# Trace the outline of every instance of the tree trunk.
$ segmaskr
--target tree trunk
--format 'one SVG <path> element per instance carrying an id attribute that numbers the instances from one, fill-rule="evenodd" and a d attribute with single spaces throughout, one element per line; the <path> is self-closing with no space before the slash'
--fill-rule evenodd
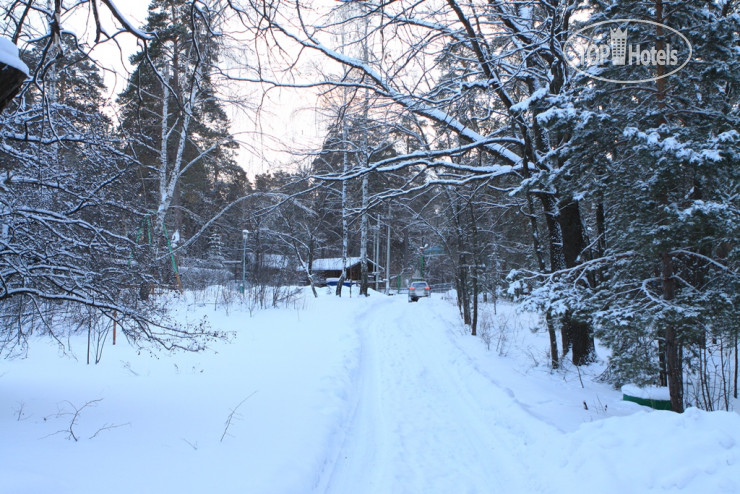
<path id="1" fill-rule="evenodd" d="M 572 345 L 572 341 L 571 326 L 568 324 L 566 324 L 566 319 L 570 316 L 566 315 L 560 318 L 560 326 L 561 340 L 562 356 L 564 359 L 570 350 Z"/>
<path id="2" fill-rule="evenodd" d="M 683 372 L 680 343 L 675 325 L 670 320 L 665 329 L 665 342 L 667 378 L 672 410 L 679 413 L 684 412 L 683 393 Z M 669 301 L 674 300 L 676 285 L 672 256 L 668 251 L 664 251 L 661 256 L 661 269 L 664 300 Z M 658 107 L 661 112 L 659 116 L 659 123 L 665 123 L 665 116 L 662 112 L 665 108 L 666 80 L 660 77 L 665 74 L 665 66 L 658 64 L 657 69 L 657 74 L 659 78 L 656 83 L 657 91 Z M 663 0 L 655 0 L 656 11 L 656 34 L 657 38 L 656 49 L 661 51 L 664 47 L 663 30 L 661 24 L 663 20 Z M 661 202 L 668 203 L 668 195 L 660 193 Z"/>
<path id="3" fill-rule="evenodd" d="M 360 295 L 368 296 L 368 269 L 367 258 L 368 226 L 369 189 L 368 174 L 364 173 L 362 179 L 361 191 L 362 197 L 361 226 L 361 272 Z M 364 91 L 363 114 L 363 128 L 361 146 L 361 151 L 364 162 L 365 169 L 368 169 L 370 164 L 370 148 L 368 140 L 368 133 L 367 126 L 369 113 L 370 101 L 369 91 L 366 87 Z M 369 16 L 364 16 L 364 35 L 362 39 L 363 60 L 366 64 L 369 59 L 368 33 L 369 31 Z"/>
<path id="4" fill-rule="evenodd" d="M 666 343 L 665 334 L 663 334 L 658 340 L 659 367 L 659 384 L 664 387 L 668 385 L 667 375 L 668 375 L 667 369 L 666 354 L 667 356 L 666 347 Z"/>
<path id="5" fill-rule="evenodd" d="M 602 199 L 597 203 L 596 216 L 596 220 L 597 232 L 598 238 L 596 243 L 597 247 L 597 257 L 603 257 L 606 251 L 607 246 L 606 237 L 606 224 L 604 206 Z"/>
<path id="6" fill-rule="evenodd" d="M 468 206 L 470 216 L 471 226 L 472 266 L 472 306 L 471 329 L 471 334 L 475 337 L 477 334 L 478 312 L 478 293 L 479 289 L 478 282 L 478 237 L 477 222 L 475 212 L 471 201 Z"/>
<path id="7" fill-rule="evenodd" d="M 526 194 L 527 206 L 527 213 L 530 223 L 532 239 L 532 244 L 534 253 L 540 272 L 546 272 L 546 262 L 540 247 L 539 234 L 537 224 L 537 218 L 534 210 L 534 206 L 531 193 L 527 190 Z M 548 310 L 546 314 L 546 324 L 550 342 L 551 368 L 556 370 L 559 366 L 559 356 L 555 326 L 552 317 Z"/>
<path id="8" fill-rule="evenodd" d="M 463 287 L 462 291 L 463 299 L 463 316 L 464 324 L 471 325 L 472 321 L 471 317 L 470 296 L 469 291 L 467 285 L 467 280 L 463 280 Z"/>
<path id="9" fill-rule="evenodd" d="M 345 281 L 346 269 L 343 268 L 339 279 L 336 286 L 335 295 L 341 297 L 342 293 L 342 289 L 344 281 Z"/>
<path id="10" fill-rule="evenodd" d="M 737 384 L 738 366 L 737 343 L 737 333 L 735 333 L 735 375 L 733 376 L 732 385 L 732 397 L 736 399 L 737 401 Z"/>
<path id="11" fill-rule="evenodd" d="M 548 230 L 549 244 L 550 272 L 560 271 L 566 267 L 563 252 L 563 234 L 559 220 L 558 222 L 559 212 L 555 198 L 551 195 L 547 194 L 537 194 L 542 205 Z M 569 329 L 566 325 L 561 325 L 561 332 L 562 356 L 567 355 L 571 345 Z M 551 347 L 557 347 L 557 343 L 551 341 Z M 552 328 L 548 327 L 548 331 Z"/>
<path id="12" fill-rule="evenodd" d="M 566 321 L 570 326 L 571 343 L 573 352 L 572 356 L 574 364 L 578 366 L 593 363 L 595 360 L 595 346 L 593 337 L 590 326 L 587 322 L 574 319 L 571 317 Z"/>
<path id="13" fill-rule="evenodd" d="M 539 194 L 538 196 L 543 207 L 544 214 L 549 236 L 549 245 L 550 271 L 554 272 L 565 268 L 565 263 L 563 255 L 563 236 L 562 231 L 557 219 L 559 214 L 555 199 L 551 194 Z"/>
<path id="14" fill-rule="evenodd" d="M 738 335 L 737 332 L 734 336 L 734 368 L 733 391 L 733 396 L 736 400 L 738 397 L 738 375 L 739 371 L 738 366 L 739 362 L 738 349 Z"/>
<path id="15" fill-rule="evenodd" d="M 455 285 L 457 296 L 457 302 L 458 310 L 462 318 L 463 312 L 463 294 L 462 281 L 459 275 L 459 267 L 458 269 L 458 275 L 456 276 Z"/>
<path id="16" fill-rule="evenodd" d="M 471 324 L 471 319 L 470 300 L 466 267 L 464 268 L 465 256 L 460 256 L 460 266 L 458 269 L 458 278 L 459 282 L 458 289 L 458 299 L 461 305 L 462 313 L 464 324 L 469 325 Z"/>
<path id="17" fill-rule="evenodd" d="M 667 373 L 668 385 L 672 410 L 680 413 L 684 411 L 683 398 L 683 380 L 680 343 L 678 339 L 677 331 L 675 325 L 669 321 L 665 330 L 665 344 Z M 672 256 L 667 252 L 663 252 L 661 260 L 662 272 L 663 298 L 667 301 L 671 301 L 675 296 L 675 283 Z"/>
<path id="18" fill-rule="evenodd" d="M 582 261 L 581 257 L 586 247 L 582 221 L 580 215 L 580 208 L 577 201 L 569 199 L 562 202 L 559 208 L 558 222 L 562 233 L 562 244 L 563 260 L 567 269 L 577 266 Z M 584 365 L 595 361 L 595 344 L 592 329 L 589 323 L 574 317 L 571 312 L 567 312 L 562 321 L 562 328 L 564 340 L 563 352 L 568 351 L 565 346 L 566 340 L 572 350 L 572 360 L 575 365 Z"/>
<path id="19" fill-rule="evenodd" d="M 471 330 L 471 334 L 476 337 L 477 334 L 478 312 L 478 287 L 477 272 L 474 271 L 472 281 L 472 311 Z"/>
<path id="20" fill-rule="evenodd" d="M 549 336 L 550 342 L 551 368 L 556 370 L 559 366 L 559 362 L 557 342 L 556 333 L 553 319 L 549 311 L 545 314 L 546 320 L 546 324 Z"/>
<path id="21" fill-rule="evenodd" d="M 527 206 L 527 216 L 530 222 L 532 242 L 533 251 L 536 259 L 539 270 L 544 273 L 546 270 L 546 264 L 545 259 L 541 250 L 537 222 L 537 217 L 535 213 L 531 193 L 527 192 L 526 194 Z"/>
<path id="22" fill-rule="evenodd" d="M 360 242 L 361 271 L 360 290 L 360 295 L 368 296 L 368 254 L 367 250 L 368 234 L 368 230 L 369 226 L 367 209 L 369 201 L 368 200 L 368 181 L 367 174 L 364 174 L 362 181 L 362 204 Z"/>
<path id="23" fill-rule="evenodd" d="M 346 268 L 348 253 L 348 210 L 347 181 L 343 179 L 341 185 L 342 229 L 342 271 L 337 285 L 335 295 L 341 297 L 342 293 L 343 284 L 346 278 Z M 348 152 L 346 148 L 348 144 L 348 134 L 346 128 L 345 122 L 342 122 L 342 145 L 344 149 L 342 156 L 342 164 L 343 176 L 349 171 L 349 163 Z"/>

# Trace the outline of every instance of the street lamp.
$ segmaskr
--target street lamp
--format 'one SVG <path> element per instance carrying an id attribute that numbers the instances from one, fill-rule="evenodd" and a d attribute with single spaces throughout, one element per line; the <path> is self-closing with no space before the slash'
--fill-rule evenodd
<path id="1" fill-rule="evenodd" d="M 242 294 L 245 293 L 246 267 L 246 252 L 247 242 L 249 231 L 245 229 L 246 230 L 242 230 L 243 238 L 242 261 L 242 282 L 240 287 L 240 291 Z"/>

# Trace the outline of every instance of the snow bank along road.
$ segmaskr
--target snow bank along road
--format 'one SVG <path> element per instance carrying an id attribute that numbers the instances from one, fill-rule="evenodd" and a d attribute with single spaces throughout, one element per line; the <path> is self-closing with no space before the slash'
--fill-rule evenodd
<path id="1" fill-rule="evenodd" d="M 402 297 L 387 297 L 368 306 L 364 312 L 357 314 L 354 323 L 360 335 L 361 353 L 351 414 L 340 438 L 335 457 L 330 459 L 318 490 L 333 493 L 430 493 L 543 492 L 545 487 L 539 480 L 538 461 L 533 461 L 531 445 L 554 432 L 519 408 L 508 393 L 485 379 L 461 351 L 457 350 L 449 340 L 450 328 L 458 327 L 457 316 L 450 305 L 433 299 L 408 305 Z"/>
<path id="2" fill-rule="evenodd" d="M 621 401 L 619 394 L 605 385 L 586 381 L 585 389 L 578 385 L 569 386 L 558 376 L 539 371 L 524 377 L 493 352 L 475 352 L 483 347 L 480 341 L 461 337 L 459 316 L 453 303 L 435 298 L 408 305 L 403 297 L 372 297 L 351 322 L 359 335 L 359 356 L 353 375 L 348 411 L 338 431 L 315 490 L 331 494 L 446 493 L 567 493 L 575 491 L 623 494 L 629 492 L 740 493 L 740 418 L 736 413 L 708 412 L 691 409 L 681 415 L 670 412 L 648 412 Z M 609 415 L 585 416 L 581 403 L 596 391 L 609 405 Z M 571 432 L 561 429 L 562 424 L 571 424 Z"/>

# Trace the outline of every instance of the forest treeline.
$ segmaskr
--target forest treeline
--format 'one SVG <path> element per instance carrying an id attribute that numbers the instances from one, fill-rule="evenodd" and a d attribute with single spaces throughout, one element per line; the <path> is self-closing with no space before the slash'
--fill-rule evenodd
<path id="1" fill-rule="evenodd" d="M 30 75 L 0 117 L 1 216 L 0 305 L 3 355 L 23 350 L 31 334 L 42 332 L 61 339 L 66 331 L 115 321 L 130 339 L 195 350 L 221 334 L 204 326 L 184 326 L 171 319 L 155 293 L 221 284 L 243 291 L 242 278 L 251 286 L 321 285 L 326 281 L 314 266 L 316 260 L 360 258 L 360 295 L 375 287 L 398 289 L 415 277 L 454 286 L 462 319 L 476 335 L 479 304 L 509 295 L 543 315 L 543 330 L 550 334 L 549 365 L 557 369 L 567 357 L 578 367 L 594 361 L 596 339 L 609 350 L 608 382 L 668 385 L 673 411 L 692 405 L 708 409 L 727 408 L 737 395 L 740 316 L 740 132 L 740 14 L 737 0 L 653 0 L 636 4 L 625 0 L 405 1 L 288 2 L 284 1 L 152 0 L 145 25 L 137 26 L 109 0 L 84 0 L 73 4 L 20 0 L 3 5 L 4 36 L 19 46 Z M 295 150 L 296 162 L 248 177 L 227 110 L 235 105 L 258 113 L 264 93 L 282 89 L 305 92 L 323 118 L 324 138 L 313 150 Z M 125 36 L 136 39 L 126 86 L 110 100 L 103 80 L 108 64 L 89 55 L 93 48 Z M 614 49 L 617 36 L 628 36 L 627 61 L 634 45 L 672 52 L 632 65 L 599 58 L 590 68 L 574 65 L 573 50 L 592 45 Z M 667 65 L 683 55 L 687 63 L 671 71 Z M 347 269 L 341 272 L 335 293 L 342 294 Z M 619 83 L 628 69 L 633 81 Z"/>

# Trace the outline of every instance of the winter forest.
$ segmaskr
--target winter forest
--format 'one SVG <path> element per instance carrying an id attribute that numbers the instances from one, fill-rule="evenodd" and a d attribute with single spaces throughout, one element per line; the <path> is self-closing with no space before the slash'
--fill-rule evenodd
<path id="1" fill-rule="evenodd" d="M 371 290 L 401 292 L 413 278 L 454 290 L 461 320 L 472 336 L 479 332 L 480 305 L 507 299 L 543 316 L 540 330 L 549 337 L 549 367 L 589 365 L 596 357 L 595 340 L 610 351 L 602 379 L 615 387 L 627 384 L 668 386 L 671 409 L 731 410 L 738 393 L 740 290 L 740 3 L 735 0 L 304 1 L 151 0 L 141 26 L 121 0 L 2 0 L 3 62 L 0 125 L 0 352 L 5 359 L 23 355 L 38 336 L 60 340 L 75 332 L 103 341 L 114 327 L 128 341 L 196 352 L 227 336 L 216 326 L 174 318 L 160 294 L 218 286 L 251 307 L 276 306 L 296 285 L 324 291 L 328 275 L 317 266 L 333 259 L 339 267 L 335 296 L 361 298 Z M 690 43 L 690 60 L 669 76 L 664 65 L 640 65 L 638 80 L 628 84 L 611 82 L 624 67 L 607 61 L 579 71 L 570 64 L 569 38 L 606 40 L 612 19 L 642 19 L 629 27 L 630 43 L 666 47 L 667 25 Z M 264 130 L 269 120 L 320 129 L 312 146 L 290 142 L 290 129 Z M 313 112 L 309 121 L 287 118 L 294 103 Z M 344 286 L 357 259 L 358 285 Z M 261 167 L 246 167 L 249 155 L 260 156 Z M 10 68 L 16 47 L 22 63 Z M 126 81 L 112 88 L 110 76 Z"/>

